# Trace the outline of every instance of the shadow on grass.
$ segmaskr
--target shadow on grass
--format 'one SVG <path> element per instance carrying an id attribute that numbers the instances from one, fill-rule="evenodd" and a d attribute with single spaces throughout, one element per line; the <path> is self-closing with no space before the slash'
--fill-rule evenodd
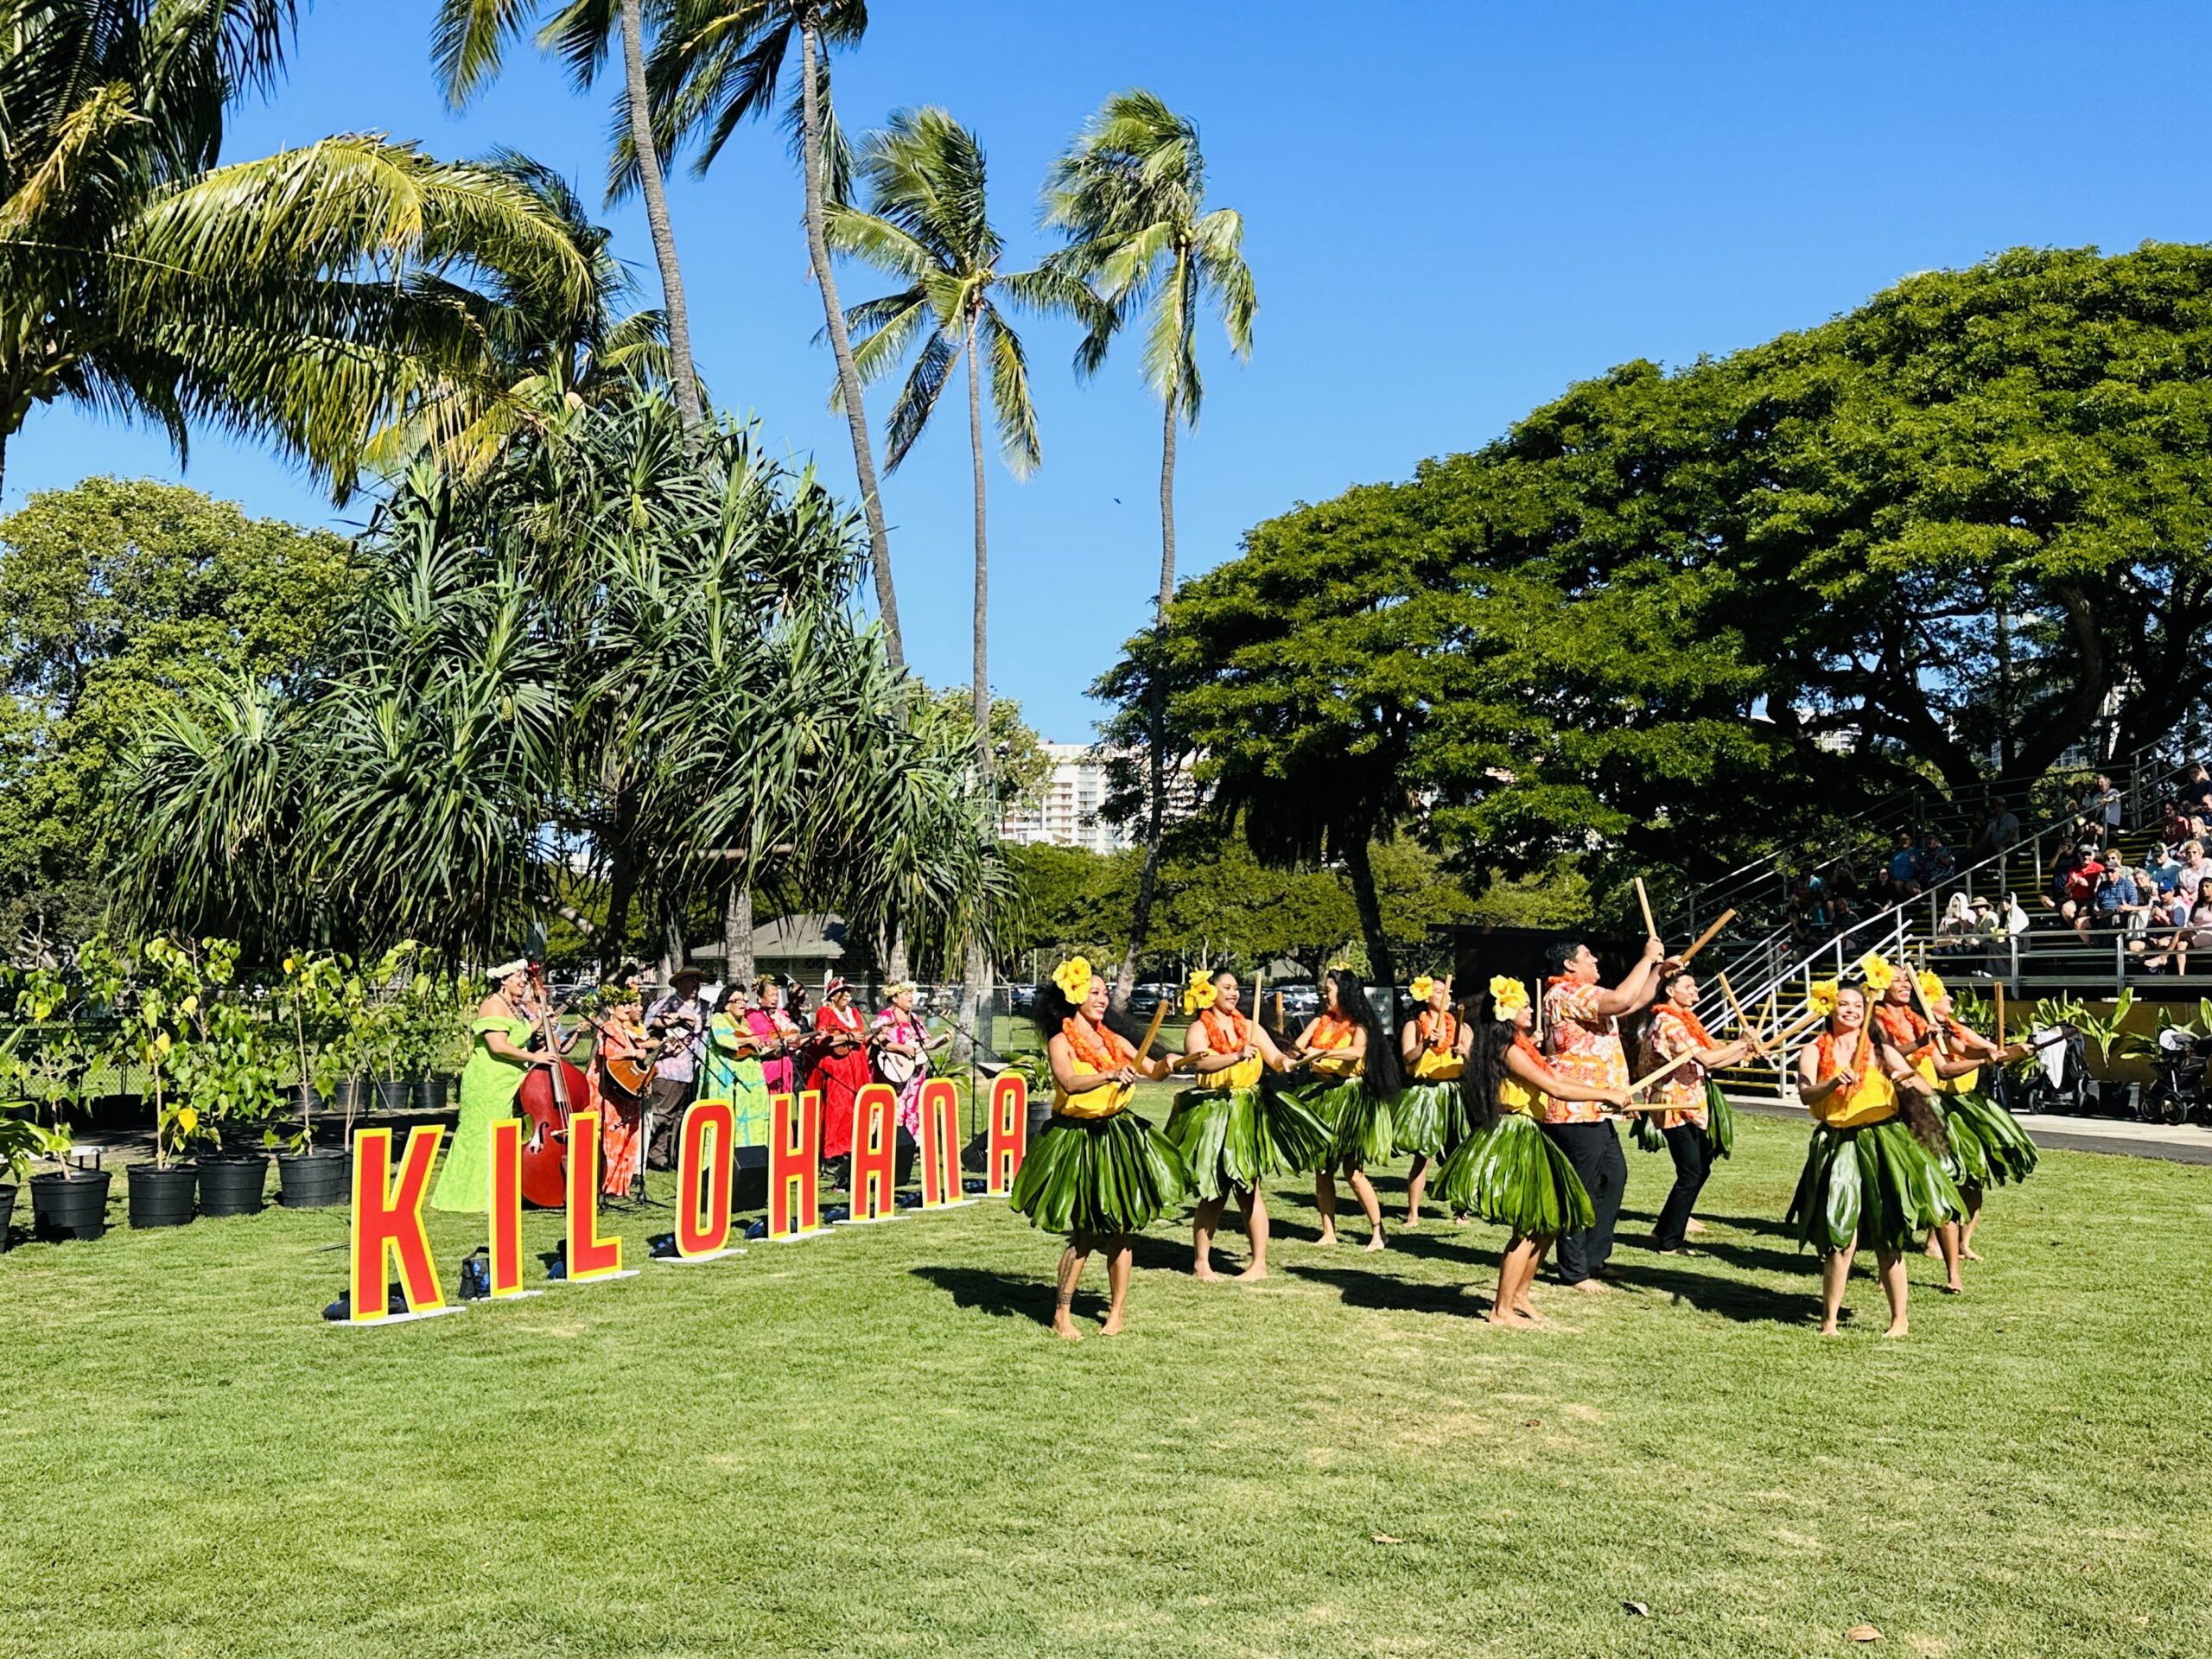
<path id="1" fill-rule="evenodd" d="M 1287 1274 L 1335 1287 L 1345 1305 L 1350 1306 L 1480 1318 L 1487 1306 L 1487 1299 L 1468 1287 L 1404 1280 L 1358 1265 L 1324 1266 L 1300 1262 L 1284 1268 Z"/>
<path id="2" fill-rule="evenodd" d="M 1817 1292 L 1809 1296 L 1803 1291 L 1782 1291 L 1730 1275 L 1730 1270 L 1718 1266 L 1703 1272 L 1640 1262 L 1625 1269 L 1625 1287 L 1672 1295 L 1699 1312 L 1715 1313 L 1738 1323 L 1816 1324 L 1819 1304 Z"/>
<path id="3" fill-rule="evenodd" d="M 1023 1319 L 1045 1328 L 1051 1325 L 1054 1303 L 1054 1287 L 1052 1280 L 1014 1275 L 983 1268 L 925 1266 L 909 1269 L 950 1295 L 958 1307 L 976 1309 L 997 1318 Z M 1071 1311 L 1080 1316 L 1103 1316 L 1106 1298 L 1078 1289 Z"/>

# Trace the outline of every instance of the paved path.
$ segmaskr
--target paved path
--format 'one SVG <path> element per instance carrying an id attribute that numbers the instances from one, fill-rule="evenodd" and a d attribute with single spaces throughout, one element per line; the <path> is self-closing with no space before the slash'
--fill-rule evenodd
<path id="1" fill-rule="evenodd" d="M 2187 1163 L 2212 1165 L 2212 1129 L 2191 1125 L 2172 1126 L 2110 1118 L 2019 1113 L 2018 1119 L 2038 1147 L 2161 1159 Z M 1730 1096 L 1732 1103 L 1740 1109 L 1764 1116 L 1805 1119 L 1805 1109 L 1794 1102 L 1778 1102 L 1770 1098 Z"/>

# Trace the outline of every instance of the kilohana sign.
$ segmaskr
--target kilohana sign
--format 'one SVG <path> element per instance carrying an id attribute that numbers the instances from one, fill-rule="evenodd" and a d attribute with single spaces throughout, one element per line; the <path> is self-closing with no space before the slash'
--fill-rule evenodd
<path id="1" fill-rule="evenodd" d="M 429 1124 L 410 1129 L 395 1173 L 390 1128 L 364 1128 L 355 1135 L 350 1234 L 349 1323 L 391 1323 L 448 1311 L 422 1213 L 445 1128 Z M 727 1100 L 702 1100 L 685 1109 L 679 1141 L 675 1236 L 677 1261 L 703 1262 L 729 1254 L 735 1144 L 734 1107 Z M 818 1205 L 820 1097 L 811 1092 L 774 1096 L 768 1162 L 767 1238 L 790 1243 L 825 1235 Z M 587 1283 L 624 1275 L 622 1239 L 600 1234 L 596 1203 L 601 1179 L 599 1114 L 582 1109 L 570 1113 L 567 1169 L 565 1264 L 567 1283 Z M 853 1107 L 849 1219 L 858 1224 L 887 1219 L 896 1210 L 897 1096 L 887 1084 L 871 1084 L 858 1091 Z M 490 1299 L 522 1294 L 522 1119 L 507 1117 L 492 1125 L 488 1242 Z M 920 1096 L 920 1208 L 929 1211 L 965 1204 L 959 1166 L 961 1146 L 957 1096 L 950 1079 L 925 1081 Z M 1005 1197 L 1025 1154 L 1027 1086 L 1017 1074 L 993 1080 L 986 1136 L 985 1192 Z M 388 1312 L 389 1269 L 396 1268 L 405 1313 Z"/>

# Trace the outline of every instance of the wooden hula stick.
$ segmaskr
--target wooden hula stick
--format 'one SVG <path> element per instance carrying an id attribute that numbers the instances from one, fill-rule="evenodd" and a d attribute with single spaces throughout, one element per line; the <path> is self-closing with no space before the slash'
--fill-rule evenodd
<path id="1" fill-rule="evenodd" d="M 2005 1027 L 2006 1016 L 2005 985 L 2003 980 L 1997 980 L 1994 984 L 1995 1020 L 1996 1043 L 2000 1049 L 2005 1046 Z"/>
<path id="2" fill-rule="evenodd" d="M 1640 875 L 1634 879 L 1634 885 L 1643 918 L 1646 925 L 1648 938 L 1660 938 L 1653 916 L 1644 883 Z"/>
<path id="3" fill-rule="evenodd" d="M 1734 908 L 1725 910 L 1720 917 L 1699 937 L 1677 960 L 1684 967 L 1738 913 Z"/>
<path id="4" fill-rule="evenodd" d="M 1140 1060 L 1150 1058 L 1151 1048 L 1163 1024 L 1167 1009 L 1167 1001 L 1164 996 L 1156 1009 L 1141 1042 L 1138 1046 L 1136 1052 Z"/>
<path id="5" fill-rule="evenodd" d="M 1909 975 L 1912 996 L 1929 1029 L 1930 1038 L 1938 1054 L 1947 1060 L 1952 1057 L 1948 1039 L 1920 984 L 1918 969 L 1908 963 L 1898 970 Z"/>
<path id="6" fill-rule="evenodd" d="M 1717 982 L 1740 1027 L 1750 1042 L 1754 1052 L 1764 1056 L 1767 1052 L 1758 1029 L 1744 1009 L 1729 983 L 1725 972 L 1717 976 Z"/>

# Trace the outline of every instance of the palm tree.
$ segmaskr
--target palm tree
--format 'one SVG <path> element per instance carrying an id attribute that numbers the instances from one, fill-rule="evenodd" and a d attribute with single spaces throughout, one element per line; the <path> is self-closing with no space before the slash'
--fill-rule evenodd
<path id="1" fill-rule="evenodd" d="M 988 610 L 987 470 L 982 419 L 982 359 L 988 356 L 994 418 L 1001 455 L 1017 478 L 1027 477 L 1041 458 L 1023 346 L 993 298 L 998 289 L 1032 311 L 1073 313 L 1095 327 L 1106 322 L 1103 308 L 1083 282 L 1052 268 L 1004 274 L 996 270 L 1004 244 L 988 218 L 985 157 L 974 136 L 940 108 L 894 114 L 890 126 L 863 141 L 856 168 L 870 198 L 867 210 L 834 203 L 828 210 L 824 237 L 831 251 L 861 259 L 906 283 L 901 289 L 855 307 L 845 319 L 858 344 L 853 353 L 858 380 L 866 386 L 888 372 L 917 345 L 910 371 L 888 417 L 885 467 L 894 473 L 926 426 L 957 360 L 965 359 L 972 471 L 974 543 L 972 712 L 979 799 L 992 799 Z M 988 990 L 990 964 L 977 938 L 968 949 L 965 973 L 971 1017 Z"/>
<path id="2" fill-rule="evenodd" d="M 859 375 L 831 264 L 826 228 L 830 201 L 842 199 L 842 143 L 829 104 L 828 50 L 858 44 L 868 25 L 866 0 L 668 0 L 673 16 L 660 32 L 649 79 L 654 128 L 670 147 L 695 136 L 702 144 L 694 171 L 703 176 L 741 121 L 769 113 L 777 105 L 780 78 L 795 35 L 801 45 L 795 139 L 803 170 L 805 231 L 811 267 L 824 307 L 825 328 L 836 364 L 839 400 L 846 415 L 868 536 L 875 597 L 893 666 L 903 666 L 904 658 L 887 538 Z"/>
<path id="3" fill-rule="evenodd" d="M 1077 374 L 1088 377 L 1103 364 L 1114 334 L 1136 313 L 1144 313 L 1143 372 L 1164 410 L 1160 488 L 1162 559 L 1154 627 L 1165 633 L 1175 581 L 1173 486 L 1178 422 L 1195 427 L 1204 391 L 1196 349 L 1201 308 L 1212 304 L 1238 357 L 1249 356 L 1257 296 L 1242 251 L 1243 219 L 1234 209 L 1205 210 L 1205 165 L 1196 127 L 1148 91 L 1131 90 L 1109 98 L 1052 168 L 1045 190 L 1045 223 L 1064 232 L 1068 244 L 1049 262 L 1088 281 L 1110 314 L 1105 326 L 1092 328 L 1077 349 Z M 1167 788 L 1165 698 L 1155 690 L 1151 709 L 1145 858 L 1134 910 L 1131 937 L 1116 982 L 1116 1004 L 1126 1004 L 1148 931 L 1164 836 Z"/>
<path id="4" fill-rule="evenodd" d="M 376 137 L 341 137 L 241 165 L 216 165 L 227 106 L 279 75 L 296 9 L 293 0 L 0 0 L 0 453 L 35 407 L 64 399 L 162 423 L 181 454 L 194 417 L 281 442 L 346 494 L 372 432 L 458 386 L 493 387 L 498 372 L 452 275 L 493 273 L 537 286 L 553 307 L 581 303 L 588 273 L 562 226 L 513 181 L 480 167 L 447 165 Z"/>
<path id="5" fill-rule="evenodd" d="M 620 34 L 625 88 L 617 101 L 613 177 L 634 180 L 641 191 L 662 285 L 671 387 L 686 442 L 696 446 L 705 429 L 703 403 L 691 347 L 685 296 L 646 88 L 643 0 L 569 0 L 539 32 L 539 48 L 563 56 L 577 86 L 588 90 L 603 67 L 610 40 Z M 524 0 L 441 0 L 433 35 L 433 55 L 439 77 L 454 106 L 460 107 L 499 73 L 505 44 L 521 31 L 535 8 Z M 654 0 L 657 22 L 664 22 L 671 0 Z"/>

